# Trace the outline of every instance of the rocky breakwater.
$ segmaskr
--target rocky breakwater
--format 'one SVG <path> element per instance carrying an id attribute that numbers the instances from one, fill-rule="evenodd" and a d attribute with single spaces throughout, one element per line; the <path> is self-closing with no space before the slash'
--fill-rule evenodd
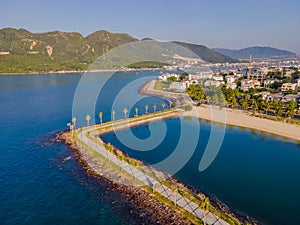
<path id="1" fill-rule="evenodd" d="M 158 200 L 155 195 L 148 190 L 138 187 L 130 185 L 131 181 L 125 176 L 123 176 L 117 169 L 107 166 L 108 161 L 96 158 L 88 151 L 76 143 L 68 131 L 59 133 L 57 140 L 67 145 L 72 150 L 77 160 L 86 173 L 100 180 L 100 182 L 106 182 L 109 186 L 108 191 L 118 192 L 122 197 L 113 200 L 111 204 L 118 204 L 118 207 L 122 207 L 127 209 L 128 213 L 135 217 L 137 221 L 137 224 L 163 224 L 167 225 L 172 224 L 176 225 L 195 224 L 200 223 L 200 221 L 192 220 L 186 216 L 182 212 L 178 211 L 173 207 Z M 119 180 L 119 182 L 113 182 L 107 179 L 103 175 L 109 173 L 110 177 L 114 176 L 115 181 Z"/>

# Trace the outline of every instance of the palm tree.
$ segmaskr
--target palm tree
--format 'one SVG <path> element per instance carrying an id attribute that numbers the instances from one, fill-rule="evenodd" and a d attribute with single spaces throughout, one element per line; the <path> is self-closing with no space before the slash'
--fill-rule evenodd
<path id="1" fill-rule="evenodd" d="M 147 105 L 145 105 L 146 115 L 148 112 L 149 106 Z"/>
<path id="2" fill-rule="evenodd" d="M 138 116 L 138 108 L 135 108 L 136 116 L 137 118 Z"/>
<path id="3" fill-rule="evenodd" d="M 70 129 L 72 132 L 73 137 L 74 135 L 74 125 L 70 125 Z"/>
<path id="4" fill-rule="evenodd" d="M 101 111 L 99 114 L 100 122 L 101 125 L 103 121 L 102 122 L 103 114 Z"/>
<path id="5" fill-rule="evenodd" d="M 248 106 L 248 101 L 244 99 L 242 99 L 241 102 L 241 106 L 244 110 L 248 110 L 249 104 Z"/>
<path id="6" fill-rule="evenodd" d="M 127 108 L 124 108 L 123 111 L 125 120 L 127 118 L 127 114 L 128 112 Z"/>
<path id="7" fill-rule="evenodd" d="M 76 117 L 73 117 L 72 120 L 73 125 L 76 130 L 76 121 L 77 121 Z"/>
<path id="8" fill-rule="evenodd" d="M 232 108 L 236 109 L 238 106 L 238 102 L 237 104 L 236 98 L 234 95 L 231 100 L 231 102 Z"/>
<path id="9" fill-rule="evenodd" d="M 251 97 L 250 94 L 245 94 L 244 99 L 247 101 L 249 101 Z"/>
<path id="10" fill-rule="evenodd" d="M 91 118 L 90 115 L 86 115 L 85 120 L 86 118 L 87 124 L 87 126 L 89 126 L 89 122 Z"/>
<path id="11" fill-rule="evenodd" d="M 205 209 L 204 210 L 204 214 L 203 219 L 204 224 L 206 224 L 205 220 L 207 212 L 209 211 L 210 205 L 209 199 L 206 197 L 201 203 L 201 208 Z"/>
<path id="12" fill-rule="evenodd" d="M 153 107 L 154 111 L 155 113 L 156 111 L 157 105 L 154 103 Z"/>
<path id="13" fill-rule="evenodd" d="M 210 103 L 212 98 L 210 97 L 212 96 L 206 96 L 206 100 L 208 104 Z"/>
<path id="14" fill-rule="evenodd" d="M 258 103 L 256 99 L 254 98 L 253 98 L 251 103 L 253 108 L 254 114 L 255 116 L 256 114 L 256 112 L 258 108 Z"/>
<path id="15" fill-rule="evenodd" d="M 293 100 L 292 100 L 287 103 L 287 107 L 286 112 L 290 119 L 292 119 L 294 117 L 296 106 L 297 108 L 297 103 Z"/>
<path id="16" fill-rule="evenodd" d="M 277 116 L 281 116 L 282 114 L 282 102 L 280 101 L 275 101 L 274 103 L 274 107 L 275 113 Z"/>
<path id="17" fill-rule="evenodd" d="M 264 101 L 265 112 L 266 114 L 267 115 L 271 107 L 270 102 L 266 100 L 267 101 Z"/>
<path id="18" fill-rule="evenodd" d="M 68 124 L 67 122 L 67 127 L 68 125 L 70 132 L 71 130 L 71 125 L 73 125 L 69 122 Z"/>
<path id="19" fill-rule="evenodd" d="M 165 107 L 165 102 L 162 102 L 161 107 L 162 105 L 163 111 Z"/>
<path id="20" fill-rule="evenodd" d="M 114 122 L 115 118 L 115 115 L 116 113 L 113 109 L 112 114 L 112 119 Z"/>

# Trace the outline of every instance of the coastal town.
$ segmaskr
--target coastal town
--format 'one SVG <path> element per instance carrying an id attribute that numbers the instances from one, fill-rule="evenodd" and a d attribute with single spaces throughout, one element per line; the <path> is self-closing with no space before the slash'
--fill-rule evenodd
<path id="1" fill-rule="evenodd" d="M 253 109 L 256 111 L 260 110 L 270 115 L 275 115 L 294 118 L 299 113 L 300 93 L 300 61 L 284 61 L 272 62 L 274 61 L 264 62 L 260 61 L 254 62 L 251 55 L 249 62 L 236 64 L 230 64 L 222 65 L 218 64 L 202 67 L 197 69 L 188 67 L 184 68 L 178 68 L 178 70 L 173 72 L 162 72 L 158 78 L 158 88 L 169 91 L 178 92 L 185 92 L 189 93 L 191 97 L 199 103 L 209 103 L 217 105 L 225 105 L 230 108 Z M 221 89 L 225 99 L 216 99 L 208 93 L 208 90 L 216 90 Z"/>

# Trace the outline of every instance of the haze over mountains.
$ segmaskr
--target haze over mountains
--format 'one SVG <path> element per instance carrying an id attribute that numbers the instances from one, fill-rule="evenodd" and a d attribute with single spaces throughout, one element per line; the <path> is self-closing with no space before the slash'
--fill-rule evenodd
<path id="1" fill-rule="evenodd" d="M 267 47 L 253 46 L 255 47 L 250 47 L 238 50 L 227 49 L 219 48 L 213 48 L 212 50 L 233 58 L 240 59 L 249 59 L 250 55 L 251 55 L 255 58 L 264 58 L 279 57 L 290 56 L 294 56 L 297 54 L 296 53 L 288 51 L 275 48 Z"/>
<path id="2" fill-rule="evenodd" d="M 5 28 L 0 30 L 0 73 L 15 73 L 38 72 L 69 70 L 84 70 L 102 54 L 116 47 L 126 44 L 139 41 L 148 40 L 148 39 L 139 40 L 125 33 L 113 33 L 103 30 L 96 31 L 84 38 L 79 32 L 65 32 L 55 31 L 43 33 L 32 33 L 24 29 Z M 175 43 L 189 49 L 202 59 L 207 62 L 215 63 L 238 62 L 236 55 L 231 55 L 226 51 L 219 50 L 215 51 L 205 46 L 175 41 Z"/>

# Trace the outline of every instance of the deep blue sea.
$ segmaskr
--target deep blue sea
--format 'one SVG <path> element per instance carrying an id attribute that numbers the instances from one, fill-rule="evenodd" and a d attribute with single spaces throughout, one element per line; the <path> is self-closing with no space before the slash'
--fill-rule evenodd
<path id="1" fill-rule="evenodd" d="M 120 201 L 124 198 L 121 194 L 110 189 L 109 185 L 103 181 L 86 175 L 74 158 L 72 152 L 65 145 L 52 141 L 57 133 L 67 128 L 66 124 L 72 118 L 72 104 L 77 85 L 81 77 L 81 74 L 49 75 L 32 75 L 0 76 L 0 224 L 135 224 L 139 224 L 138 217 L 130 214 L 124 204 L 116 204 L 115 200 Z M 300 218 L 300 145 L 292 141 L 249 130 L 232 127 L 227 127 L 225 138 L 217 158 L 205 172 L 198 172 L 198 166 L 208 139 L 211 127 L 211 123 L 201 120 L 200 140 L 192 158 L 176 176 L 180 180 L 216 198 L 240 212 L 245 213 L 266 224 L 299 224 Z M 144 139 L 150 136 L 149 127 L 165 123 L 167 128 L 167 134 L 162 143 L 153 150 L 148 152 L 135 151 L 123 145 L 113 133 L 103 135 L 103 138 L 137 158 L 141 159 L 150 164 L 158 162 L 169 155 L 177 144 L 180 133 L 180 125 L 179 118 L 173 118 L 146 125 L 131 128 L 132 132 L 140 139 Z M 95 112 L 103 111 L 105 121 L 109 120 L 112 101 L 123 86 L 139 78 L 158 75 L 158 71 L 137 72 L 116 73 L 102 91 L 95 107 Z M 155 97 L 148 97 L 136 103 L 130 114 L 133 115 L 135 107 L 143 108 L 145 104 L 157 104 L 159 109 L 163 100 Z M 131 93 L 127 93 L 124 104 L 136 95 L 138 88 L 133 86 Z M 86 123 L 83 117 L 77 117 L 78 125 Z M 93 74 L 95 80 L 100 79 L 102 74 Z M 120 118 L 124 115 L 118 111 L 115 117 Z M 129 131 L 119 131 L 125 135 L 129 135 Z M 64 162 L 64 159 L 71 155 L 71 160 Z M 99 121 L 96 114 L 94 118 Z"/>

